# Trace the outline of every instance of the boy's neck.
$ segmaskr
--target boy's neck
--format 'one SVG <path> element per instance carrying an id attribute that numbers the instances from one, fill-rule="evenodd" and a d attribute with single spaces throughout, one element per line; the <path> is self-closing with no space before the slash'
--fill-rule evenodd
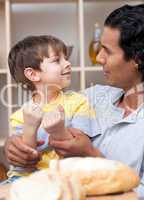
<path id="1" fill-rule="evenodd" d="M 41 102 L 45 104 L 49 103 L 56 100 L 60 93 L 60 91 L 49 90 L 45 92 L 40 91 L 39 93 L 39 91 L 34 94 L 33 97 L 32 96 L 34 102 L 39 103 Z"/>
<path id="2" fill-rule="evenodd" d="M 59 95 L 62 91 L 62 89 L 54 86 L 53 85 L 49 86 L 44 85 L 40 83 L 36 85 L 35 84 L 36 90 L 36 91 L 33 96 L 33 98 L 32 96 L 34 102 L 45 104 L 49 103 L 56 100 Z"/>
<path id="3" fill-rule="evenodd" d="M 48 104 L 49 103 L 55 100 L 56 100 L 60 93 L 60 91 L 48 91 L 46 96 L 46 100 Z"/>

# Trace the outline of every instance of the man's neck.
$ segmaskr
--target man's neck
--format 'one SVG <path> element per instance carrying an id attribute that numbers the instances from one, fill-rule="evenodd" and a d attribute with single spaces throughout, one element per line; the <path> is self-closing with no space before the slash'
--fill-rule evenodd
<path id="1" fill-rule="evenodd" d="M 120 100 L 118 104 L 118 107 L 120 107 L 124 109 L 125 111 L 125 116 L 129 115 L 131 113 L 135 110 L 141 105 L 144 103 L 144 86 L 143 84 L 139 84 L 137 85 L 131 89 L 125 92 L 125 93 Z"/>

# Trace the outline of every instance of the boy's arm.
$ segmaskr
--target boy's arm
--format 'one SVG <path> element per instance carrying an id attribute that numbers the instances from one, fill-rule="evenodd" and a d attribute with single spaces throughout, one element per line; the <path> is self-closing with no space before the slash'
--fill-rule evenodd
<path id="1" fill-rule="evenodd" d="M 22 108 L 23 116 L 23 133 L 22 137 L 23 141 L 31 147 L 36 149 L 37 145 L 37 133 L 39 126 L 40 126 L 43 114 L 42 109 L 42 105 L 37 103 L 35 103 L 32 101 L 25 103 Z"/>
<path id="2" fill-rule="evenodd" d="M 72 128 L 67 129 L 73 137 L 67 141 L 61 141 L 55 140 L 55 142 L 51 136 L 50 136 L 49 140 L 49 144 L 53 147 L 57 149 L 62 149 L 57 151 L 57 153 L 62 155 L 66 157 L 69 156 L 89 156 L 104 157 L 100 151 L 92 146 L 92 144 L 89 138 L 89 137 L 93 138 L 92 137 L 99 133 L 98 127 L 97 130 L 93 130 L 92 126 L 93 122 L 95 125 L 96 121 L 96 115 L 94 110 L 90 105 L 87 99 L 82 95 L 76 95 L 76 96 L 72 105 L 73 107 L 71 115 L 73 116 L 71 122 L 71 126 Z"/>
<path id="3" fill-rule="evenodd" d="M 34 165 L 36 161 L 37 162 L 40 156 L 38 152 L 34 149 L 25 144 L 23 140 L 22 139 L 22 125 L 23 123 L 22 110 L 19 110 L 13 114 L 12 115 L 10 119 L 12 130 L 11 136 L 8 137 L 5 143 L 4 148 L 5 155 L 8 162 L 8 163 L 13 165 L 16 166 L 28 167 L 32 165 L 32 161 Z"/>

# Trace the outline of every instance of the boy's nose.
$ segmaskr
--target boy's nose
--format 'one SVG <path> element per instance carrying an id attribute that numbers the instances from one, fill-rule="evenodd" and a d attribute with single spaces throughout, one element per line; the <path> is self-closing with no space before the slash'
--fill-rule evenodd
<path id="1" fill-rule="evenodd" d="M 64 68 L 71 67 L 71 63 L 67 60 L 64 60 L 63 64 Z"/>

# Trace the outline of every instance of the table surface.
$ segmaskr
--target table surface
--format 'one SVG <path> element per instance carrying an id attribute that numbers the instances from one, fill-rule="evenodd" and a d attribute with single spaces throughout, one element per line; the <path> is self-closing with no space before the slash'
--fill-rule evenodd
<path id="1" fill-rule="evenodd" d="M 135 192 L 130 192 L 121 194 L 109 195 L 101 196 L 93 197 L 88 197 L 87 200 L 138 200 L 138 198 Z M 10 188 L 10 184 L 6 184 L 8 185 L 0 186 L 0 199 L 11 200 L 8 197 L 9 190 Z"/>

